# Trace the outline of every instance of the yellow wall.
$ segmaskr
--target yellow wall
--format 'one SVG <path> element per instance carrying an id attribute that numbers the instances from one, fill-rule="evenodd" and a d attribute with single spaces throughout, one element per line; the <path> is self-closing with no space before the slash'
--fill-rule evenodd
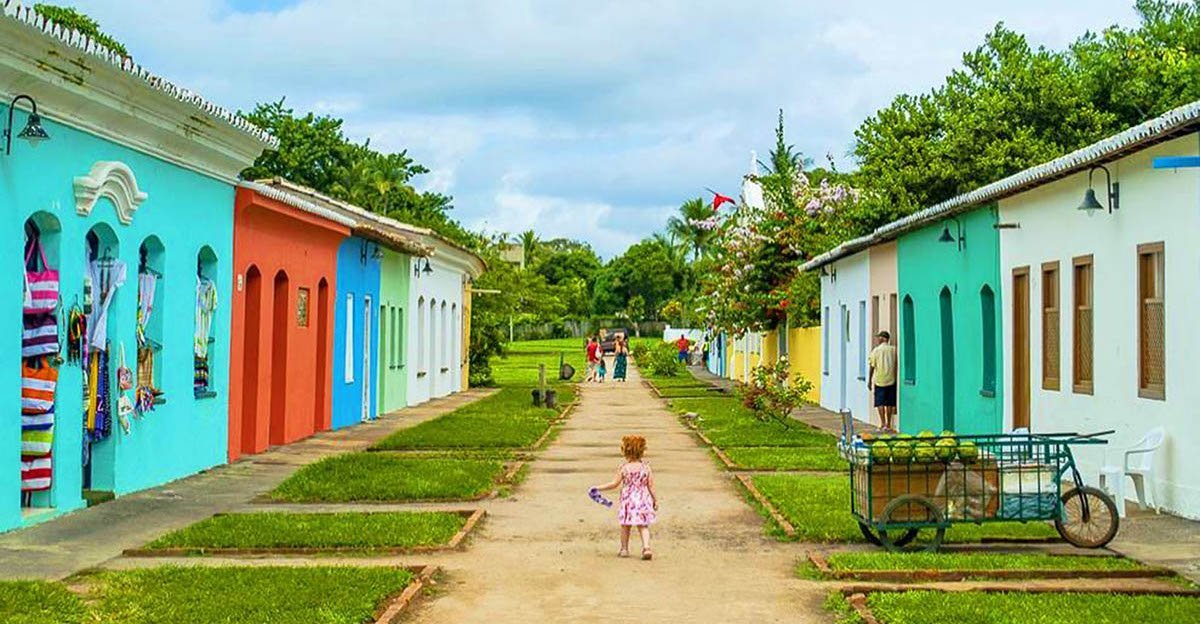
<path id="1" fill-rule="evenodd" d="M 462 313 L 463 317 L 461 325 L 462 331 L 462 335 L 460 339 L 461 351 L 460 355 L 461 361 L 461 390 L 465 391 L 469 389 L 469 379 L 470 375 L 469 364 L 469 355 L 471 330 L 472 298 L 471 283 L 469 280 L 464 284 Z"/>
<path id="2" fill-rule="evenodd" d="M 820 344 L 821 328 L 819 327 L 795 328 L 790 329 L 788 336 L 788 358 L 790 368 L 793 374 L 799 374 L 813 383 L 813 388 L 808 397 L 810 401 L 819 402 L 821 378 Z"/>

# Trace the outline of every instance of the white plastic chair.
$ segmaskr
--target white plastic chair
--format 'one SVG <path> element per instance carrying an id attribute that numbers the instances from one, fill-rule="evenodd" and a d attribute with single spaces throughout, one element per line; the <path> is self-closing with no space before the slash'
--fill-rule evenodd
<path id="1" fill-rule="evenodd" d="M 1155 453 L 1165 440 L 1165 430 L 1161 427 L 1156 427 L 1145 434 L 1137 444 L 1123 453 L 1123 466 L 1106 465 L 1100 469 L 1099 486 L 1114 496 L 1120 518 L 1125 516 L 1125 476 L 1133 481 L 1139 506 L 1143 510 L 1149 506 L 1158 512 L 1153 491 L 1155 482 L 1154 461 Z"/>

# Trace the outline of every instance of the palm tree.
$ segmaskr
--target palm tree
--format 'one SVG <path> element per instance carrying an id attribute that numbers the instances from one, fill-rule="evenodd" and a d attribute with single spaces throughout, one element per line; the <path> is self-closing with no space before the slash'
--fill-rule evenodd
<path id="1" fill-rule="evenodd" d="M 524 257 L 526 266 L 532 265 L 534 257 L 540 244 L 537 234 L 534 230 L 526 230 L 520 234 L 519 241 L 523 249 Z"/>
<path id="2" fill-rule="evenodd" d="M 698 260 L 703 254 L 712 236 L 712 231 L 699 226 L 696 223 L 712 216 L 712 210 L 701 197 L 685 201 L 679 208 L 679 215 L 669 218 L 666 227 L 668 233 L 677 240 L 691 252 L 693 260 Z"/>

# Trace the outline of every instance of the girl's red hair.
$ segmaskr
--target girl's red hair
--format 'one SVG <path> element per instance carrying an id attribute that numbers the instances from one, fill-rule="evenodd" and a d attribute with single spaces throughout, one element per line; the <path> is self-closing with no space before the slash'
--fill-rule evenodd
<path id="1" fill-rule="evenodd" d="M 644 437 L 635 435 L 627 435 L 622 438 L 621 445 L 621 451 L 625 458 L 630 461 L 640 461 L 646 449 L 646 441 Z"/>

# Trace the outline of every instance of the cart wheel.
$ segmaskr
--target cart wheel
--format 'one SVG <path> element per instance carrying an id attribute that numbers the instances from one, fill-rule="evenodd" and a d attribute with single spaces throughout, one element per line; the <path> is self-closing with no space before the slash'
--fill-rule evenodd
<path id="1" fill-rule="evenodd" d="M 914 543 L 914 539 L 917 535 L 919 528 L 910 528 L 898 539 L 894 537 L 900 532 L 879 530 L 879 538 L 885 548 L 891 552 L 914 551 L 921 550 L 935 552 L 939 549 L 947 527 L 941 512 L 931 500 L 920 495 L 907 494 L 898 497 L 889 502 L 881 514 L 882 524 L 897 524 L 903 522 L 919 522 L 935 530 L 930 540 L 926 542 Z"/>
<path id="2" fill-rule="evenodd" d="M 1115 502 L 1108 494 L 1094 487 L 1085 486 L 1067 491 L 1062 497 L 1062 515 L 1055 519 L 1055 526 L 1060 535 L 1072 545 L 1082 548 L 1097 548 L 1105 546 L 1114 538 L 1119 528 L 1119 517 Z M 1084 518 L 1083 507 L 1085 498 L 1089 515 Z"/>
<path id="3" fill-rule="evenodd" d="M 865 539 L 870 543 L 877 546 L 885 546 L 879 536 L 871 526 L 865 523 L 860 521 L 859 527 Z M 892 541 L 899 546 L 904 546 L 910 543 L 918 535 L 918 530 L 914 528 L 909 528 Z M 886 534 L 886 531 L 881 532 Z"/>

